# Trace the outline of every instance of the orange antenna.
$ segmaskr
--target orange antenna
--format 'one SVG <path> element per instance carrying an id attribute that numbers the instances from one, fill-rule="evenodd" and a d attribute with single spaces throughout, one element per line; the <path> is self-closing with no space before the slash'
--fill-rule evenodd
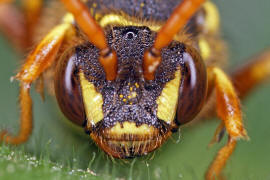
<path id="1" fill-rule="evenodd" d="M 183 0 L 176 8 L 173 12 L 172 14 L 165 24 L 158 33 L 153 46 L 148 50 L 144 53 L 143 66 L 144 75 L 145 79 L 149 80 L 153 80 L 154 79 L 154 75 L 157 68 L 161 62 L 161 50 L 170 43 L 173 39 L 174 35 L 178 33 L 180 29 L 184 27 L 188 21 L 200 7 L 205 1 L 206 0 Z"/>
<path id="2" fill-rule="evenodd" d="M 117 72 L 117 56 L 115 51 L 108 47 L 108 46 L 105 35 L 103 29 L 99 26 L 95 20 L 91 15 L 85 4 L 82 3 L 81 0 L 61 0 L 69 12 L 72 13 L 75 19 L 79 26 L 87 36 L 89 38 L 90 42 L 94 44 L 96 47 L 100 49 L 100 54 L 99 61 L 100 63 L 103 67 L 106 74 L 106 79 L 109 80 L 113 80 L 116 78 Z"/>

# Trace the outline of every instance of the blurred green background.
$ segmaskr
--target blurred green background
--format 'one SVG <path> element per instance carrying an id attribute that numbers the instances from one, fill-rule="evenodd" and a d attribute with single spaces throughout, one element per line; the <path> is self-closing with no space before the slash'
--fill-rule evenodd
<path id="1" fill-rule="evenodd" d="M 36 92 L 32 91 L 34 106 L 34 111 L 35 125 L 33 134 L 28 142 L 24 145 L 19 147 L 19 151 L 22 151 L 30 155 L 39 157 L 45 154 L 54 162 L 62 165 L 65 167 L 75 168 L 85 170 L 88 166 L 93 171 L 98 174 L 97 178 L 104 179 L 175 179 L 193 180 L 203 179 L 203 175 L 218 149 L 224 144 L 226 138 L 220 143 L 209 149 L 206 147 L 211 139 L 217 125 L 219 121 L 209 121 L 200 123 L 193 127 L 182 128 L 179 142 L 179 134 L 175 134 L 164 146 L 149 156 L 133 160 L 121 161 L 116 160 L 112 161 L 92 143 L 90 139 L 85 135 L 82 130 L 74 126 L 64 118 L 56 104 L 55 99 L 47 95 L 44 104 Z M 244 120 L 251 141 L 240 141 L 236 150 L 228 163 L 224 174 L 230 179 L 241 180 L 253 179 L 262 180 L 270 180 L 270 144 L 269 140 L 270 136 L 270 83 L 261 86 L 248 97 L 243 104 Z M 229 0 L 215 0 L 216 3 L 220 10 L 222 29 L 222 35 L 228 43 L 230 55 L 229 68 L 244 63 L 245 59 L 257 53 L 270 46 L 270 0 L 260 0 L 256 1 L 252 0 L 239 1 Z M 0 80 L 1 84 L 0 103 L 0 128 L 6 128 L 12 132 L 17 132 L 19 119 L 18 98 L 18 82 L 10 83 L 10 77 L 14 75 L 20 65 L 19 59 L 24 57 L 16 53 L 6 39 L 2 35 L 0 38 Z M 24 177 L 31 176 L 31 169 L 28 173 L 24 171 L 9 171 L 9 160 L 4 160 L 0 158 L 0 179 L 3 177 L 12 179 L 16 177 Z M 62 179 L 67 178 L 69 174 L 54 176 L 49 175 L 54 171 L 48 170 L 45 177 L 52 179 Z M 81 176 L 72 176 L 72 178 L 84 178 Z M 15 150 L 11 146 L 9 149 Z"/>

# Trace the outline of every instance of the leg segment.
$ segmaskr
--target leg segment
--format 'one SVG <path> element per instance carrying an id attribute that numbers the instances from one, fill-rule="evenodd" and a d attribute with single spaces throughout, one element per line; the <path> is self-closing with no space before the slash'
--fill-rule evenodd
<path id="1" fill-rule="evenodd" d="M 22 82 L 20 86 L 20 95 L 19 99 L 21 110 L 20 128 L 19 132 L 17 136 L 12 136 L 8 135 L 8 132 L 6 131 L 1 132 L 0 137 L 1 142 L 3 139 L 6 143 L 15 144 L 19 144 L 24 142 L 27 141 L 32 131 L 32 102 L 29 91 L 30 91 L 30 84 Z"/>
<path id="2" fill-rule="evenodd" d="M 16 76 L 15 78 L 20 81 L 20 100 L 19 98 L 20 103 L 21 113 L 20 117 L 21 121 L 19 133 L 18 135 L 14 136 L 5 131 L 0 134 L 0 141 L 4 141 L 5 143 L 16 144 L 20 144 L 27 141 L 32 131 L 32 101 L 30 95 L 30 89 L 31 83 L 37 79 L 55 60 L 55 58 L 65 38 L 69 31 L 73 31 L 73 27 L 71 23 L 71 18 L 65 18 L 65 21 L 61 24 L 55 27 L 40 43 L 30 54 L 27 58 L 26 61 L 21 70 Z"/>
<path id="3" fill-rule="evenodd" d="M 21 70 L 16 76 L 17 79 L 24 82 L 29 83 L 30 83 L 37 79 L 43 71 L 44 72 L 54 61 L 54 59 L 58 51 L 67 32 L 73 26 L 69 23 L 64 23 L 55 27 L 40 43 L 30 54 L 27 58 L 27 59 Z"/>
<path id="4" fill-rule="evenodd" d="M 239 68 L 235 71 L 232 73 L 231 78 L 240 98 L 243 98 L 252 90 L 259 84 L 263 82 L 265 80 L 270 77 L 270 49 L 269 49 L 255 57 L 251 62 Z"/>
<path id="5" fill-rule="evenodd" d="M 211 165 L 208 169 L 205 179 L 210 180 L 221 179 L 221 172 L 225 166 L 227 161 L 233 152 L 236 146 L 236 140 L 232 138 L 229 137 L 227 144 L 219 150 L 219 151 Z"/>
<path id="6" fill-rule="evenodd" d="M 219 126 L 217 128 L 214 135 L 212 140 L 211 141 L 208 146 L 210 147 L 215 143 L 220 142 L 223 137 L 225 133 L 226 128 L 225 127 L 224 123 L 222 121 Z"/>
<path id="7" fill-rule="evenodd" d="M 225 126 L 228 133 L 229 137 L 228 143 L 219 151 L 216 157 L 210 166 L 206 174 L 206 180 L 212 180 L 220 177 L 221 172 L 225 165 L 228 159 L 232 153 L 236 145 L 236 140 L 240 138 L 247 138 L 247 133 L 243 126 L 242 119 L 242 114 L 240 106 L 240 102 L 238 97 L 231 82 L 225 73 L 221 69 L 213 67 L 208 69 L 210 75 L 213 75 L 212 79 L 216 90 L 216 105 L 217 113 L 218 117 L 222 120 L 222 124 Z M 221 125 L 218 129 L 215 136 L 221 132 L 223 127 Z"/>
<path id="8" fill-rule="evenodd" d="M 263 83 L 267 80 L 270 79 L 270 49 L 268 49 L 263 52 L 252 58 L 250 62 L 240 67 L 238 67 L 231 73 L 230 74 L 230 78 L 237 93 L 238 97 L 242 100 L 254 89 L 258 86 Z M 212 117 L 216 115 L 215 110 L 215 103 L 212 99 L 212 90 L 214 90 L 214 75 L 212 69 L 209 69 L 207 73 L 208 75 L 208 93 L 207 98 L 211 98 L 208 105 L 207 103 L 207 109 L 204 113 L 203 111 L 202 117 L 207 118 Z"/>

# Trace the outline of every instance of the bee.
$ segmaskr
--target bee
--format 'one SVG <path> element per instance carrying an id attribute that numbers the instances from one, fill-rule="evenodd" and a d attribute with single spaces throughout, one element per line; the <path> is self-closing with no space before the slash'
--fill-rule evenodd
<path id="1" fill-rule="evenodd" d="M 238 139 L 249 139 L 243 124 L 240 101 L 253 87 L 264 80 L 270 73 L 269 63 L 270 52 L 267 51 L 258 56 L 249 64 L 240 68 L 236 72 L 229 75 L 223 71 L 223 65 L 226 61 L 225 52 L 226 47 L 219 33 L 219 23 L 218 12 L 214 4 L 209 1 L 199 0 L 159 1 L 149 2 L 137 0 L 131 1 L 66 0 L 62 0 L 64 9 L 62 18 L 57 19 L 54 25 L 28 56 L 22 68 L 14 78 L 20 81 L 21 128 L 18 135 L 14 136 L 5 131 L 1 132 L 1 141 L 12 144 L 20 144 L 27 141 L 32 131 L 32 101 L 30 95 L 31 84 L 43 76 L 52 85 L 58 104 L 64 115 L 74 123 L 84 127 L 86 132 L 97 145 L 109 155 L 116 158 L 129 158 L 145 155 L 159 148 L 182 125 L 210 114 L 217 114 L 221 122 L 215 133 L 213 142 L 218 142 L 226 129 L 228 135 L 228 143 L 220 149 L 205 175 L 205 179 L 214 179 L 220 176 L 221 172 L 230 156 L 234 150 Z M 20 33 L 11 22 L 4 22 L 3 30 L 11 28 L 14 31 L 6 31 L 10 38 L 20 47 L 28 46 L 31 35 L 40 15 L 42 1 L 29 1 L 25 0 L 26 17 L 26 27 L 23 33 L 27 35 L 19 39 Z M 16 12 L 8 11 L 7 15 L 13 17 Z"/>

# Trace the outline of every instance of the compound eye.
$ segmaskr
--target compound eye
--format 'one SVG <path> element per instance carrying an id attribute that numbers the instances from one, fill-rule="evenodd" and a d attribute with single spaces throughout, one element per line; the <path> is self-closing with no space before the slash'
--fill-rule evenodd
<path id="1" fill-rule="evenodd" d="M 182 67 L 183 77 L 179 90 L 178 104 L 177 111 L 176 123 L 181 125 L 186 123 L 192 120 L 200 111 L 204 103 L 207 91 L 207 76 L 206 69 L 204 63 L 202 59 L 196 50 L 190 47 L 186 47 L 186 51 L 183 55 L 184 64 Z"/>
<path id="2" fill-rule="evenodd" d="M 78 72 L 75 65 L 75 61 L 77 56 L 74 50 L 75 49 L 70 49 L 63 53 L 63 54 L 58 62 L 56 69 L 55 76 L 54 87 L 55 85 L 55 94 L 60 108 L 66 117 L 74 123 L 81 126 L 83 125 L 85 118 L 85 114 L 82 96 L 81 94 L 79 77 L 78 76 Z"/>

